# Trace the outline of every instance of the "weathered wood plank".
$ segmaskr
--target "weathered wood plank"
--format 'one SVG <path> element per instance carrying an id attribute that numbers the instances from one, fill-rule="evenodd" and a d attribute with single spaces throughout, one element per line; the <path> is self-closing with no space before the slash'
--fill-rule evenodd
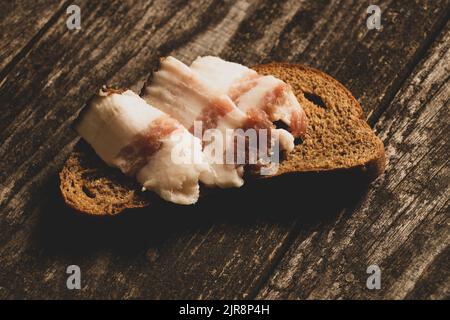
<path id="1" fill-rule="evenodd" d="M 18 55 L 23 57 L 32 46 L 52 24 L 61 13 L 65 6 L 61 1 L 52 0 L 26 1 L 2 1 L 0 4 L 0 30 L 3 30 L 0 34 L 0 74 L 4 74 L 4 68 L 11 63 L 14 58 L 19 59 Z"/>
<path id="2" fill-rule="evenodd" d="M 450 24 L 444 34 L 427 56 L 417 67 L 378 122 L 376 128 L 385 144 L 388 160 L 387 172 L 377 182 L 351 216 L 344 212 L 335 223 L 320 226 L 308 233 L 302 231 L 270 280 L 260 291 L 258 298 L 324 298 L 328 299 L 345 298 L 448 298 L 450 293 L 449 266 L 450 230 L 449 226 L 450 170 Z M 366 267 L 377 264 L 381 269 L 381 290 L 370 291 L 366 287 Z"/>
<path id="3" fill-rule="evenodd" d="M 266 211 L 241 211 L 242 205 L 228 204 L 214 212 L 193 208 L 181 211 L 170 208 L 161 208 L 133 213 L 111 220 L 90 219 L 72 215 L 56 196 L 57 190 L 55 175 L 77 138 L 70 128 L 70 124 L 92 93 L 102 84 L 108 82 L 138 90 L 161 55 L 174 54 L 188 62 L 200 54 L 218 54 L 249 64 L 271 59 L 311 63 L 333 73 L 335 66 L 343 64 L 338 74 L 346 75 L 355 65 L 354 61 L 344 62 L 347 58 L 347 50 L 336 51 L 341 45 L 349 50 L 360 43 L 360 34 L 368 32 L 365 26 L 365 10 L 368 3 L 312 1 L 253 1 L 221 2 L 203 1 L 192 3 L 163 1 L 131 3 L 120 1 L 103 4 L 79 1 L 83 17 L 82 30 L 73 32 L 65 29 L 63 16 L 37 43 L 24 60 L 9 72 L 0 87 L 0 101 L 5 102 L 0 121 L 4 129 L 0 131 L 1 182 L 0 207 L 0 258 L 3 263 L 0 272 L 0 295 L 4 297 L 74 297 L 219 298 L 252 298 L 265 280 L 267 274 L 279 260 L 297 234 L 293 232 L 296 223 L 314 225 L 329 212 L 310 218 L 279 217 L 277 204 L 267 203 Z M 363 103 L 376 109 L 384 107 L 378 102 L 378 96 L 389 96 L 390 85 L 402 82 L 402 73 L 406 74 L 447 18 L 449 1 L 436 1 L 431 4 L 412 7 L 409 13 L 396 16 L 387 14 L 382 32 L 370 31 L 370 42 L 359 47 L 359 54 L 368 58 L 364 65 L 358 65 L 358 74 L 339 78 L 359 94 L 363 94 L 358 79 L 370 85 L 364 93 Z M 68 291 L 65 286 L 65 267 L 72 263 L 80 265 L 83 273 L 83 290 L 78 292 Z M 368 82 L 367 73 L 377 66 L 387 74 L 373 82 Z M 403 50 L 383 40 L 392 39 L 399 35 L 408 36 L 409 41 L 401 43 Z M 387 2 L 383 8 L 388 11 L 408 6 L 410 2 Z M 398 69 L 383 67 L 385 59 L 392 64 L 402 58 Z M 320 64 L 322 53 L 329 57 L 328 66 Z M 378 52 L 371 52 L 375 43 Z M 297 30 L 302 37 L 295 37 Z"/>
<path id="4" fill-rule="evenodd" d="M 444 297 L 449 298 L 449 290 L 447 285 L 450 280 L 450 271 L 448 267 L 448 263 L 450 252 L 449 247 L 447 247 L 435 259 L 422 273 L 420 278 L 406 297 L 408 299 L 437 299 Z"/>

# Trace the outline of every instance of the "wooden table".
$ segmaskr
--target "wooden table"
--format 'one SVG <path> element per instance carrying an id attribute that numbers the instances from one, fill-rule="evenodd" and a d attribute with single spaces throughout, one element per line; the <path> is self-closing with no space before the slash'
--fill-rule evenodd
<path id="1" fill-rule="evenodd" d="M 366 25 L 368 1 L 261 1 L 257 0 L 215 1 L 208 0 L 102 1 L 76 0 L 81 10 L 81 30 L 68 30 L 66 8 L 74 1 L 1 1 L 0 8 L 0 107 L 0 298 L 125 298 L 338 299 L 441 299 L 450 297 L 449 167 L 450 25 L 450 1 L 380 1 L 382 29 L 370 31 Z M 78 139 L 70 125 L 90 96 L 104 83 L 139 90 L 161 56 L 173 55 L 186 62 L 206 53 L 250 65 L 274 60 L 307 64 L 329 73 L 348 87 L 362 104 L 369 122 L 385 144 L 388 163 L 386 173 L 373 183 L 357 200 L 343 208 L 330 206 L 326 212 L 303 206 L 300 194 L 293 208 L 289 203 L 254 211 L 240 203 L 228 204 L 226 212 L 198 212 L 189 209 L 169 218 L 164 212 L 144 210 L 109 219 L 94 219 L 74 214 L 65 207 L 59 195 L 57 174 Z M 82 269 L 81 290 L 68 290 L 66 268 L 74 263 Z M 368 266 L 376 264 L 381 270 L 381 290 L 369 290 L 366 286 Z"/>

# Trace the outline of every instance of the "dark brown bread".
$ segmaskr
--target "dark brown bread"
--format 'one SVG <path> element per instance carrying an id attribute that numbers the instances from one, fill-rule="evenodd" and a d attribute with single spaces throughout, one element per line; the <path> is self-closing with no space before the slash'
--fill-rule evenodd
<path id="1" fill-rule="evenodd" d="M 290 84 L 309 118 L 308 132 L 305 138 L 280 165 L 277 176 L 307 173 L 346 172 L 359 175 L 369 180 L 384 172 L 385 162 L 383 143 L 378 139 L 364 119 L 362 108 L 348 90 L 336 80 L 317 70 L 305 66 L 280 63 L 255 66 L 254 69 L 263 74 L 271 74 Z M 60 172 L 60 189 L 67 204 L 78 211 L 95 215 L 114 215 L 126 209 L 148 206 L 154 198 L 153 194 L 141 192 L 138 184 L 115 169 L 109 167 L 100 160 L 85 142 L 80 141 Z"/>
<path id="2" fill-rule="evenodd" d="M 141 191 L 141 187 L 132 179 L 124 175 L 117 169 L 112 168 L 108 166 L 96 155 L 94 150 L 84 141 L 80 140 L 69 157 L 60 173 L 60 189 L 64 199 L 67 204 L 78 211 L 94 215 L 113 215 L 129 208 L 137 208 L 149 205 L 150 199 L 147 194 Z"/>
<path id="3" fill-rule="evenodd" d="M 253 67 L 261 74 L 270 74 L 285 81 L 291 85 L 296 96 L 308 116 L 308 132 L 303 142 L 294 149 L 280 165 L 277 175 L 306 172 L 318 172 L 344 170 L 360 171 L 364 175 L 369 175 L 368 179 L 373 178 L 381 174 L 385 168 L 384 146 L 380 139 L 375 135 L 365 119 L 361 106 L 349 91 L 335 79 L 322 72 L 312 68 L 300 65 L 280 63 L 273 63 Z"/>

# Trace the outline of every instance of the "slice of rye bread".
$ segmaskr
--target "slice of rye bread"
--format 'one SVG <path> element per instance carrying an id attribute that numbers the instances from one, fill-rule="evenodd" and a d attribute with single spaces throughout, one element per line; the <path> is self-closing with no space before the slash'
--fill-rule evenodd
<path id="1" fill-rule="evenodd" d="M 362 108 L 349 91 L 336 80 L 322 72 L 306 66 L 281 63 L 272 63 L 253 67 L 261 74 L 271 74 L 291 85 L 309 120 L 307 135 L 281 163 L 276 174 L 265 178 L 277 176 L 300 175 L 305 174 L 309 176 L 317 174 L 321 175 L 336 172 L 355 175 L 371 180 L 382 173 L 385 167 L 384 145 L 365 121 Z M 88 144 L 81 140 L 76 146 L 60 173 L 60 189 L 66 203 L 77 211 L 95 215 L 114 215 L 126 209 L 145 207 L 158 200 L 151 192 L 142 192 L 139 185 L 116 169 L 108 167 L 95 153 Z"/>

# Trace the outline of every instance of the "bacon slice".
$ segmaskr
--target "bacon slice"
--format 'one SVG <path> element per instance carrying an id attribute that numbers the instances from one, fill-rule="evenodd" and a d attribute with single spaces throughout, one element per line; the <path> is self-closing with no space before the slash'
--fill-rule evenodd
<path id="1" fill-rule="evenodd" d="M 202 135 L 211 129 L 216 129 L 221 133 L 223 149 L 216 150 L 217 144 L 211 142 L 220 138 L 216 136 L 211 141 L 204 143 L 204 153 L 212 169 L 213 174 L 203 176 L 202 182 L 209 186 L 218 186 L 223 188 L 232 187 L 240 187 L 243 183 L 243 164 L 227 162 L 228 156 L 225 151 L 233 149 L 234 137 L 227 134 L 227 129 L 252 128 L 257 130 L 268 129 L 269 133 L 275 130 L 273 124 L 264 117 L 254 116 L 254 112 L 245 112 L 237 107 L 228 94 L 219 90 L 206 81 L 189 67 L 173 57 L 168 57 L 161 60 L 160 70 L 154 73 L 151 84 L 144 89 L 144 99 L 181 122 L 191 133 L 195 133 L 194 126 L 196 121 L 202 123 L 202 131 L 198 134 Z M 283 142 L 279 144 L 284 148 L 293 149 L 293 136 L 281 135 Z M 222 77 L 224 83 L 229 81 L 227 77 Z M 222 163 L 217 161 L 217 155 L 222 159 Z"/>
<path id="2" fill-rule="evenodd" d="M 232 129 L 242 127 L 247 119 L 246 114 L 239 110 L 226 94 L 219 93 L 201 79 L 187 66 L 173 57 L 168 57 L 161 60 L 161 69 L 154 73 L 151 85 L 145 88 L 144 97 L 147 101 L 178 120 L 193 133 L 195 121 L 202 124 L 201 132 L 196 133 L 201 135 L 209 129 L 218 129 L 222 135 L 221 137 L 226 139 L 226 128 Z M 212 159 L 212 154 L 216 152 L 223 156 L 226 147 L 231 142 L 225 139 L 222 143 L 223 150 L 212 150 L 215 144 L 209 143 L 204 144 L 204 153 L 209 160 L 213 173 L 202 177 L 205 184 L 211 186 L 216 185 L 220 187 L 240 187 L 243 183 L 243 168 L 234 164 L 218 163 Z"/>
<path id="3" fill-rule="evenodd" d="M 256 71 L 239 64 L 226 61 L 216 57 L 206 56 L 204 57 L 198 57 L 190 66 L 192 70 L 213 86 L 217 91 L 227 94 L 235 103 L 239 109 L 245 112 L 255 108 L 264 111 L 272 122 L 281 121 L 285 123 L 289 128 L 294 137 L 301 137 L 305 135 L 307 127 L 307 118 L 305 113 L 298 102 L 290 86 L 284 82 L 272 76 L 265 76 L 259 75 Z"/>
<path id="4" fill-rule="evenodd" d="M 94 149 L 99 156 L 109 165 L 118 168 L 124 173 L 130 176 L 136 177 L 137 181 L 142 184 L 144 189 L 148 189 L 157 193 L 165 200 L 180 204 L 191 204 L 197 202 L 199 195 L 199 180 L 201 175 L 205 174 L 210 170 L 201 151 L 201 141 L 188 132 L 180 123 L 163 112 L 149 105 L 141 98 L 130 90 L 124 91 L 102 90 L 99 96 L 95 97 L 84 111 L 76 125 L 76 130 Z"/>
<path id="5" fill-rule="evenodd" d="M 161 60 L 161 66 L 160 70 L 154 73 L 151 84 L 144 89 L 144 99 L 176 119 L 187 128 L 191 130 L 196 120 L 202 120 L 204 124 L 203 130 L 217 127 L 221 129 L 230 128 L 236 128 L 242 126 L 246 119 L 245 114 L 240 110 L 236 106 L 230 98 L 225 94 L 221 93 L 205 82 L 193 72 L 190 68 L 180 61 L 173 57 L 169 56 Z"/>

